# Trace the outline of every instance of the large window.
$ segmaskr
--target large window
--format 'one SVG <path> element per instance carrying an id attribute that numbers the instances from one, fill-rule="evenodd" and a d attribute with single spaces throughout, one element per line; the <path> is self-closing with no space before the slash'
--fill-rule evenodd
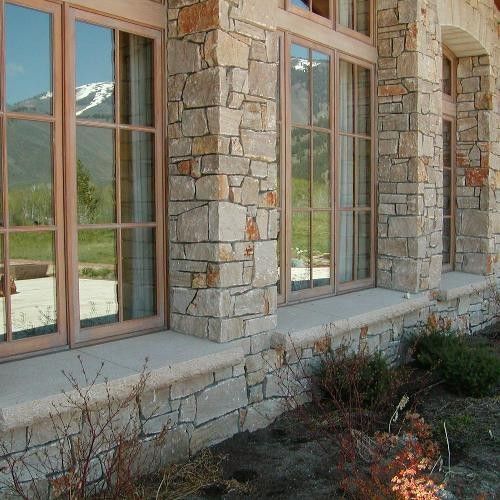
<path id="1" fill-rule="evenodd" d="M 369 286 L 373 283 L 373 204 L 372 187 L 373 182 L 372 97 L 373 76 L 371 67 L 319 46 L 313 46 L 293 37 L 286 36 L 287 82 L 281 87 L 287 98 L 280 101 L 287 110 L 286 117 L 281 125 L 281 132 L 286 139 L 286 153 L 281 162 L 281 193 L 285 201 L 281 203 L 282 225 L 280 267 L 288 271 L 280 275 L 281 302 L 310 296 L 323 295 L 344 290 Z"/>
<path id="2" fill-rule="evenodd" d="M 159 99 L 161 87 L 161 32 L 70 8 L 63 15 L 61 6 L 50 1 L 1 2 L 1 16 L 4 38 L 1 48 L 0 123 L 2 182 L 0 241 L 0 357 L 161 326 L 164 322 L 162 265 L 159 252 L 163 240 L 162 195 L 162 119 L 155 102 Z"/>

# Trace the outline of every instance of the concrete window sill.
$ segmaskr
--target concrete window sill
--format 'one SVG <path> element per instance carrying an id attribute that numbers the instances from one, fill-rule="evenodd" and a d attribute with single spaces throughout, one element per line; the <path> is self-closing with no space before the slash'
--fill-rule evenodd
<path id="1" fill-rule="evenodd" d="M 476 292 L 481 292 L 491 286 L 493 278 L 484 276 L 458 272 L 449 272 L 442 275 L 440 287 L 437 293 L 437 300 L 441 302 L 447 302 L 464 296 L 473 294 Z"/>
<path id="2" fill-rule="evenodd" d="M 431 304 L 428 294 L 412 294 L 408 299 L 404 292 L 376 288 L 284 307 L 278 309 L 278 325 L 272 341 L 274 346 L 301 347 L 322 339 L 326 336 L 333 337 L 372 324 L 387 320 L 420 310 Z"/>
<path id="3" fill-rule="evenodd" d="M 102 366 L 101 377 L 93 388 L 93 394 L 96 404 L 106 401 L 106 379 L 112 396 L 117 397 L 128 394 L 132 386 L 138 382 L 147 359 L 146 370 L 149 374 L 147 384 L 148 389 L 156 389 L 239 364 L 244 362 L 244 351 L 239 347 L 215 343 L 207 340 L 171 332 L 162 332 L 73 350 L 42 355 L 38 357 L 0 364 L 0 433 L 47 419 L 60 405 L 64 405 L 66 398 L 62 391 L 70 392 L 73 388 L 62 372 L 69 373 L 77 379 L 82 388 L 86 386 L 79 359 L 80 358 L 89 378 L 92 379 Z"/>

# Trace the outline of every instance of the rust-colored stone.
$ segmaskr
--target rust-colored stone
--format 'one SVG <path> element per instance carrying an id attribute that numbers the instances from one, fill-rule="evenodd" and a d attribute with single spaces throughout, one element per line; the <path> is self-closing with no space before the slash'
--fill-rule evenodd
<path id="1" fill-rule="evenodd" d="M 493 97 L 492 93 L 488 92 L 478 92 L 475 96 L 475 108 L 479 110 L 492 110 L 493 108 Z"/>
<path id="2" fill-rule="evenodd" d="M 180 175 L 189 175 L 191 174 L 192 164 L 192 160 L 186 160 L 179 162 L 177 165 L 177 169 Z"/>
<path id="3" fill-rule="evenodd" d="M 218 286 L 219 283 L 220 273 L 219 269 L 212 267 L 214 266 L 209 266 L 206 278 L 206 282 L 208 287 L 214 287 Z"/>
<path id="4" fill-rule="evenodd" d="M 365 326 L 360 329 L 360 338 L 362 339 L 366 339 L 368 335 L 368 326 Z"/>
<path id="5" fill-rule="evenodd" d="M 244 255 L 247 257 L 252 257 L 254 254 L 254 249 L 253 245 L 249 245 L 245 248 Z"/>
<path id="6" fill-rule="evenodd" d="M 266 206 L 271 207 L 275 207 L 277 206 L 278 196 L 276 191 L 270 191 L 265 194 L 265 202 Z"/>
<path id="7" fill-rule="evenodd" d="M 466 186 L 473 187 L 479 187 L 485 185 L 488 177 L 488 168 L 470 168 L 465 170 L 466 180 Z"/>
<path id="8" fill-rule="evenodd" d="M 251 241 L 255 241 L 260 239 L 260 235 L 257 223 L 256 224 L 256 219 L 252 217 L 248 217 L 247 219 L 246 230 L 246 239 Z"/>
<path id="9" fill-rule="evenodd" d="M 395 85 L 383 85 L 378 87 L 378 95 L 384 97 L 403 95 L 408 94 L 408 93 L 407 89 L 402 85 L 399 84 Z"/>
<path id="10" fill-rule="evenodd" d="M 314 349 L 315 353 L 325 353 L 329 351 L 331 343 L 331 339 L 328 337 L 324 337 L 314 343 Z"/>
<path id="11" fill-rule="evenodd" d="M 206 0 L 206 1 L 185 7 L 180 12 L 178 18 L 178 32 L 179 36 L 183 36 L 187 34 L 211 30 L 217 28 L 219 23 L 219 4 L 218 0 Z"/>

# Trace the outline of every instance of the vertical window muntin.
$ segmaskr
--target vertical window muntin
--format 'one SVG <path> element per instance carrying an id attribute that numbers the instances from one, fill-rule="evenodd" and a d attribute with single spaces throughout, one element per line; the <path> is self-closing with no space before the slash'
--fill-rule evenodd
<path id="1" fill-rule="evenodd" d="M 64 281 L 65 277 L 64 261 L 62 179 L 61 28 L 61 9 L 56 4 L 14 0 L 0 3 L 0 25 L 2 36 L 0 43 L 0 104 L 1 182 L 2 188 L 0 238 L 2 276 L 1 280 L 0 357 L 59 346 L 66 342 L 66 325 Z M 49 58 L 41 87 L 25 90 L 23 95 L 12 97 L 12 89 L 22 92 L 20 81 L 16 81 L 16 74 L 21 78 L 30 71 L 29 54 L 36 56 L 37 50 L 23 45 L 29 38 L 22 28 L 29 29 L 27 19 L 39 33 L 38 44 L 46 43 L 45 56 Z M 45 175 L 36 183 L 32 182 L 38 173 L 33 160 L 27 157 L 29 141 L 34 157 L 41 153 L 45 158 Z M 32 300 L 38 289 L 45 287 L 44 303 Z M 30 91 L 39 96 L 40 109 L 35 107 Z M 32 169 L 24 174 L 18 169 L 27 168 Z M 35 87 L 37 82 L 30 80 Z M 17 137 L 22 132 L 22 139 Z"/>
<path id="2" fill-rule="evenodd" d="M 337 102 L 337 144 L 336 167 L 337 202 L 336 206 L 337 222 L 337 232 L 336 236 L 337 248 L 336 256 L 337 290 L 342 291 L 369 286 L 374 283 L 373 271 L 374 263 L 374 146 L 374 117 L 373 102 L 374 74 L 371 66 L 349 56 L 342 54 L 337 57 L 337 78 L 336 82 Z M 342 120 L 344 111 L 349 109 L 345 96 L 341 96 L 343 72 L 343 67 L 352 67 L 352 96 L 350 125 Z M 360 113 L 361 105 L 359 79 L 362 72 L 368 73 L 368 112 L 362 125 L 363 114 Z M 343 156 L 345 145 L 349 146 L 350 155 L 352 159 L 352 188 L 350 194 L 343 190 L 344 183 L 342 178 L 345 171 L 345 160 Z M 365 261 L 364 266 L 360 266 L 361 251 L 363 240 L 365 247 L 368 240 L 368 257 Z M 352 251 L 350 255 L 343 254 L 343 248 L 348 243 L 346 229 L 352 237 Z M 360 151 L 364 151 L 364 158 L 370 170 L 362 172 L 359 167 L 361 158 Z M 363 195 L 357 178 L 364 179 L 365 191 Z M 362 239 L 360 234 L 363 227 L 367 228 Z M 350 263 L 351 271 L 347 269 L 346 263 Z"/>
<path id="3" fill-rule="evenodd" d="M 114 135 L 114 154 L 115 187 L 114 220 L 96 224 L 76 223 L 70 230 L 69 236 L 74 269 L 70 277 L 74 292 L 72 309 L 75 313 L 72 323 L 72 344 L 137 331 L 157 328 L 164 325 L 165 306 L 164 301 L 164 266 L 162 260 L 163 225 L 164 221 L 160 204 L 163 198 L 161 114 L 152 101 L 152 113 L 141 120 L 129 115 L 125 117 L 121 96 L 124 87 L 121 80 L 123 38 L 141 37 L 152 41 L 153 52 L 151 72 L 154 84 L 152 98 L 160 100 L 161 77 L 160 38 L 159 32 L 94 14 L 72 10 L 69 22 L 74 35 L 80 23 L 112 30 L 114 45 L 113 55 L 114 75 L 114 110 L 112 119 L 80 119 L 76 114 L 75 88 L 79 85 L 75 80 L 66 93 L 71 95 L 71 144 L 67 152 L 68 162 L 76 164 L 77 138 L 74 132 L 80 127 L 93 127 L 97 129 L 112 131 Z M 79 234 L 87 231 L 114 231 L 111 241 L 116 241 L 115 260 L 116 264 L 114 276 L 110 274 L 109 279 L 116 281 L 116 291 L 112 293 L 110 285 L 108 292 L 109 298 L 100 305 L 102 313 L 93 315 L 93 304 L 88 305 L 89 313 L 87 318 L 81 302 L 84 294 L 81 286 L 85 280 L 80 271 L 79 252 L 82 248 Z M 153 211 L 146 209 L 145 214 L 132 217 L 122 203 L 124 197 L 122 173 L 123 169 L 123 137 L 136 138 L 142 136 L 151 138 L 152 149 L 154 206 Z M 128 283 L 129 272 L 123 266 L 123 256 L 129 254 L 124 249 L 124 235 L 144 236 L 143 250 L 144 258 L 154 259 L 154 273 L 143 266 L 142 275 L 149 274 L 153 281 L 150 285 L 143 283 L 144 290 L 153 295 L 152 299 L 144 301 L 150 314 L 126 311 L 125 306 L 127 294 L 134 293 L 134 289 Z M 70 76 L 75 79 L 78 62 L 76 52 Z M 73 171 L 71 186 L 78 185 L 78 179 Z M 136 293 L 136 301 L 140 301 L 140 296 Z M 133 239 L 127 246 L 133 245 Z"/>
<path id="4" fill-rule="evenodd" d="M 373 40 L 374 8 L 374 0 L 336 0 L 336 8 L 337 30 L 344 31 L 351 36 L 364 40 Z M 367 16 L 363 16 L 366 12 Z"/>

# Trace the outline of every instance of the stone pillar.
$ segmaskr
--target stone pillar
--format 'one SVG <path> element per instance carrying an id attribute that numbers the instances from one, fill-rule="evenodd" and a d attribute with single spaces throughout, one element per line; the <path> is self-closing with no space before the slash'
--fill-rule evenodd
<path id="1" fill-rule="evenodd" d="M 170 271 L 169 276 L 171 326 L 174 330 L 223 342 L 270 330 L 276 326 L 276 292 L 277 270 L 276 243 L 278 224 L 276 185 L 277 179 L 276 152 L 276 106 L 278 43 L 271 16 L 274 12 L 265 0 L 169 0 L 168 48 L 169 196 Z"/>
<path id="2" fill-rule="evenodd" d="M 416 292 L 436 287 L 440 281 L 442 261 L 442 187 L 441 58 L 440 35 L 435 0 L 383 0 L 378 2 L 377 13 L 379 63 L 378 72 L 378 233 L 378 286 L 405 291 Z"/>
<path id="3" fill-rule="evenodd" d="M 457 71 L 457 202 L 456 233 L 456 269 L 465 272 L 488 275 L 494 271 L 495 253 L 495 224 L 497 216 L 497 207 L 495 189 L 499 179 L 500 162 L 498 147 L 498 128 L 499 118 L 494 109 L 493 100 L 495 96 L 496 72 L 488 56 L 460 58 Z"/>

